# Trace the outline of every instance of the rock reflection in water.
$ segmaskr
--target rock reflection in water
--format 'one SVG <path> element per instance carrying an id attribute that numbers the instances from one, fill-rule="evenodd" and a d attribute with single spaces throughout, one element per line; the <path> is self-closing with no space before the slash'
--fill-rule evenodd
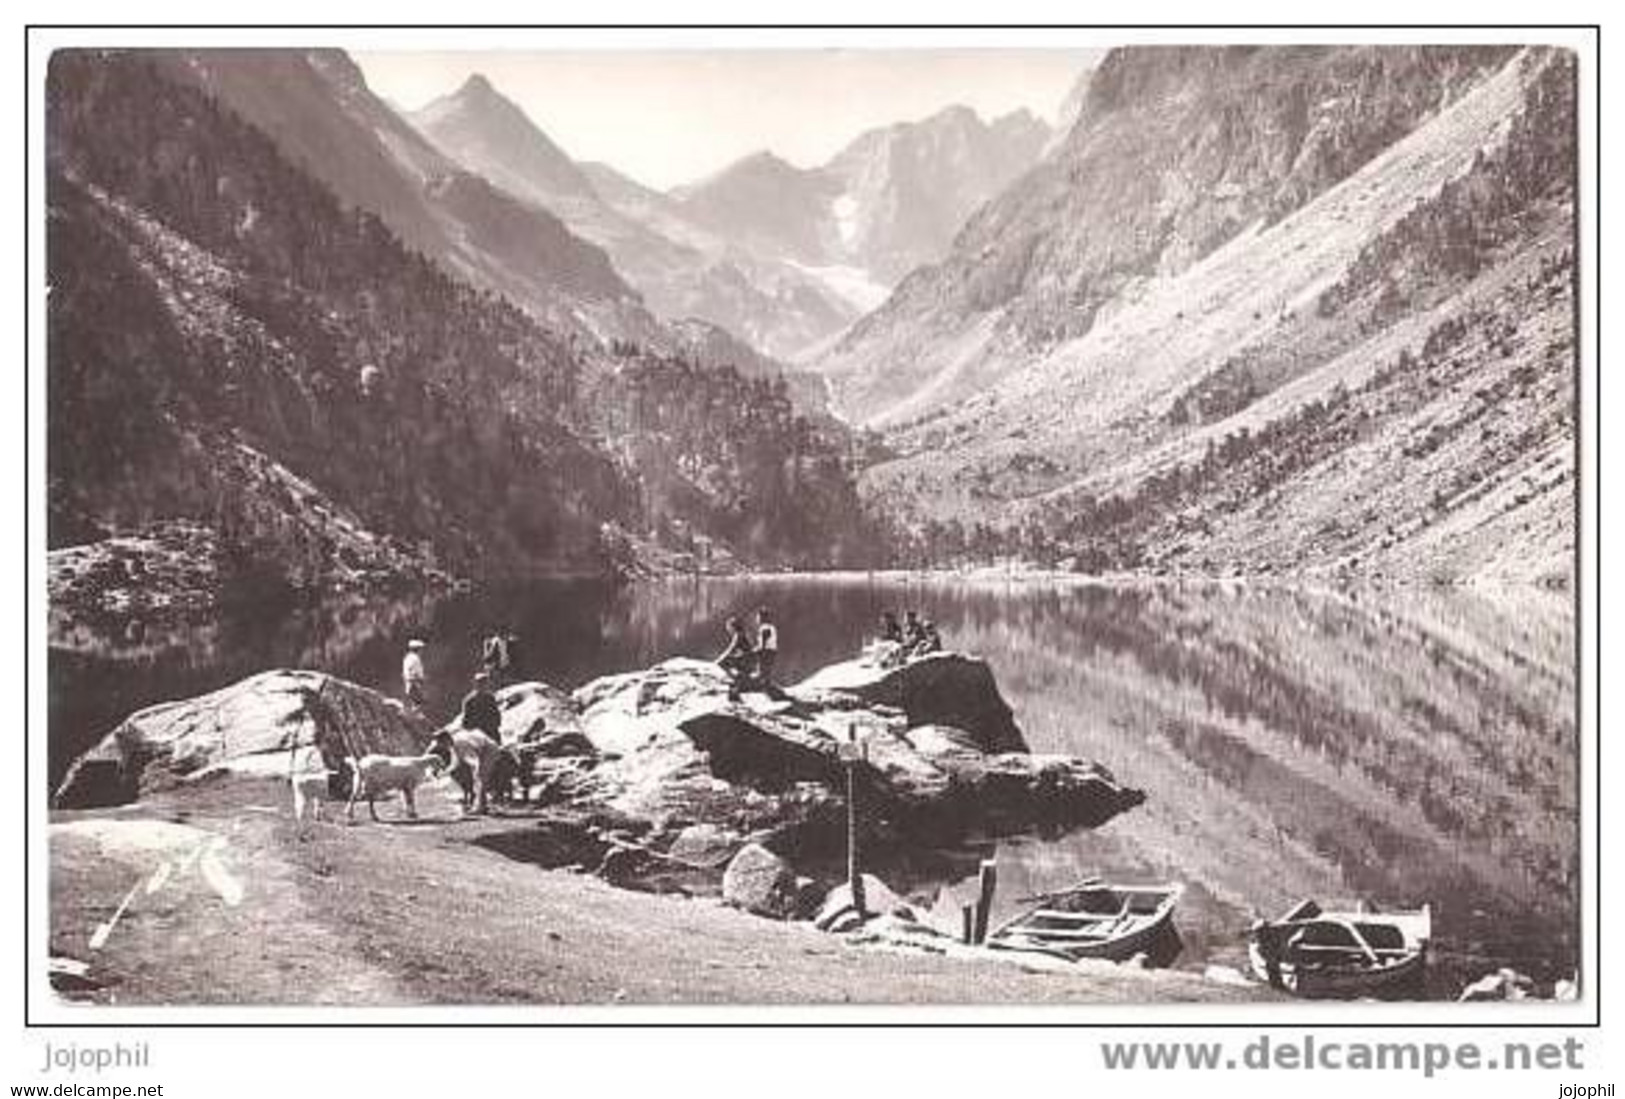
<path id="1" fill-rule="evenodd" d="M 1098 758 L 1150 794 L 1145 806 L 1100 830 L 1049 844 L 1006 844 L 999 855 L 1009 895 L 1057 888 L 1090 873 L 1190 883 L 1178 917 L 1186 940 L 1186 963 L 1243 960 L 1241 935 L 1252 916 L 1277 913 L 1301 898 L 1366 899 L 1380 907 L 1434 904 L 1440 981 L 1480 975 L 1485 963 L 1510 964 L 1548 980 L 1571 974 L 1577 958 L 1577 806 L 1572 605 L 1529 592 L 1514 606 L 1465 595 L 1415 591 L 1349 594 L 1225 589 L 1113 591 L 1095 589 L 1033 593 L 1012 615 L 992 616 L 975 593 L 947 596 L 936 606 L 957 644 L 989 654 L 1035 750 L 1061 750 Z"/>
<path id="2" fill-rule="evenodd" d="M 1349 592 L 1225 586 L 1113 587 L 1055 584 L 786 577 L 755 580 L 665 582 L 618 590 L 592 584 L 535 584 L 425 603 L 371 604 L 220 624 L 172 635 L 148 627 L 140 644 L 70 633 L 52 638 L 53 776 L 68 740 L 87 745 L 130 710 L 159 699 L 202 692 L 266 666 L 315 666 L 395 693 L 400 647 L 414 633 L 428 637 L 436 705 L 449 711 L 472 671 L 481 635 L 500 624 L 519 631 L 526 673 L 565 687 L 676 655 L 714 656 L 723 618 L 771 602 L 784 640 L 780 675 L 787 683 L 854 652 L 885 609 L 918 608 L 941 625 L 948 644 L 988 658 L 1032 748 L 1096 758 L 1149 795 L 1146 804 L 1092 833 L 1000 843 L 1000 918 L 1014 913 L 1013 898 L 1063 887 L 1092 874 L 1134 882 L 1185 881 L 1187 888 L 1176 917 L 1184 945 L 1179 965 L 1242 964 L 1242 933 L 1253 915 L 1275 914 L 1304 897 L 1392 906 L 1434 905 L 1440 980 L 1468 979 L 1506 963 L 1545 980 L 1571 975 L 1579 958 L 1574 613 L 1568 598 L 1529 590 L 1495 597 L 1430 589 Z M 970 897 L 963 883 L 915 888 L 951 913 Z"/>

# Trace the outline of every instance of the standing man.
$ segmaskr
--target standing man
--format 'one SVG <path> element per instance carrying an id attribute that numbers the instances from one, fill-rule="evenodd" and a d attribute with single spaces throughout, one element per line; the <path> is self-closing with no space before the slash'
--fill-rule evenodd
<path id="1" fill-rule="evenodd" d="M 482 647 L 482 664 L 485 671 L 495 680 L 501 677 L 507 667 L 508 659 L 506 638 L 502 629 L 495 629 L 484 641 Z"/>
<path id="2" fill-rule="evenodd" d="M 488 797 L 497 761 L 501 754 L 501 707 L 491 689 L 491 678 L 488 672 L 480 671 L 473 676 L 473 688 L 462 701 L 459 728 L 446 727 L 437 733 L 431 744 L 431 751 L 447 760 L 454 779 L 462 790 L 464 810 L 484 814 L 488 807 Z"/>
<path id="3" fill-rule="evenodd" d="M 510 626 L 505 633 L 505 652 L 507 663 L 505 671 L 509 682 L 518 682 L 523 678 L 522 649 L 519 636 Z"/>
<path id="4" fill-rule="evenodd" d="M 491 688 L 492 677 L 487 671 L 478 671 L 473 678 L 473 688 L 463 700 L 461 711 L 461 724 L 463 728 L 481 731 L 498 744 L 501 743 L 501 708 Z"/>
<path id="5" fill-rule="evenodd" d="M 402 672 L 403 690 L 408 706 L 421 714 L 425 708 L 425 671 L 421 654 L 426 644 L 420 639 L 414 638 L 408 641 L 407 650 L 402 662 Z"/>

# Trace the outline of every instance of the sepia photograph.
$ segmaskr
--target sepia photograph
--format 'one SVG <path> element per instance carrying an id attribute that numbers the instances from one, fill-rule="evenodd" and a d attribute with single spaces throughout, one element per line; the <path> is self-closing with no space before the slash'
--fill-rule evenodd
<path id="1" fill-rule="evenodd" d="M 1582 554 L 1584 263 L 1581 90 L 1595 56 L 1547 33 L 1131 34 L 1104 29 L 1043 37 L 655 36 L 641 44 L 606 33 L 168 35 L 161 46 L 81 31 L 39 58 L 38 250 L 42 484 L 40 683 L 29 731 L 45 923 L 28 959 L 52 1018 L 93 1024 L 139 1008 L 585 1008 L 800 1007 L 1201 1007 L 1210 1019 L 1377 1019 L 1400 1006 L 1435 1020 L 1539 1024 L 1594 1000 L 1583 821 L 1599 786 L 1582 765 Z"/>

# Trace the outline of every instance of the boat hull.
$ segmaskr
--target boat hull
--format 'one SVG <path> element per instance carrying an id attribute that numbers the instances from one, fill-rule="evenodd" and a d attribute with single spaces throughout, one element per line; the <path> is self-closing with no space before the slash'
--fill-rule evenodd
<path id="1" fill-rule="evenodd" d="M 1346 999 L 1377 997 L 1419 987 L 1426 965 L 1425 950 L 1377 967 L 1362 969 L 1342 969 L 1326 967 L 1310 967 L 1290 962 L 1279 963 L 1279 981 L 1272 981 L 1267 963 L 1255 943 L 1248 948 L 1253 971 L 1260 979 L 1305 998 Z"/>
<path id="2" fill-rule="evenodd" d="M 1093 959 L 1117 962 L 1125 961 L 1139 953 L 1148 953 L 1157 940 L 1170 932 L 1172 925 L 1171 909 L 1154 920 L 1124 935 L 1099 942 L 1083 944 L 1062 944 L 1052 940 L 1047 942 L 1036 936 L 1021 942 L 1004 939 L 990 939 L 987 945 L 992 948 L 1006 950 L 1022 950 L 1047 954 L 1073 961 Z"/>
<path id="3" fill-rule="evenodd" d="M 1124 905 L 1124 914 L 1114 919 L 1089 911 L 1063 912 L 1041 906 L 1001 926 L 987 941 L 988 948 L 1041 954 L 1069 961 L 1098 960 L 1121 962 L 1140 954 L 1156 958 L 1170 939 L 1177 944 L 1172 921 L 1173 909 L 1182 889 L 1178 886 L 1162 889 L 1130 888 L 1120 889 L 1096 889 L 1095 893 L 1109 893 Z"/>

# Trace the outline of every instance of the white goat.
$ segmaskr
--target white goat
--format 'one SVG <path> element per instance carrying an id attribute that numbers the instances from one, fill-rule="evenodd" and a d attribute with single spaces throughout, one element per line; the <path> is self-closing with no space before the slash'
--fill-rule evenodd
<path id="1" fill-rule="evenodd" d="M 332 772 L 324 770 L 291 773 L 290 780 L 292 789 L 295 821 L 301 822 L 305 821 L 308 811 L 311 818 L 318 821 L 323 819 L 323 805 L 330 797 L 330 784 Z"/>
<path id="2" fill-rule="evenodd" d="M 332 799 L 331 791 L 335 774 L 328 769 L 319 749 L 312 745 L 295 744 L 290 747 L 289 777 L 293 800 L 293 812 L 296 823 L 303 823 L 307 816 L 319 822 L 323 817 L 323 804 Z"/>
<path id="3" fill-rule="evenodd" d="M 427 781 L 442 765 L 439 757 L 432 754 L 413 757 L 397 757 L 369 754 L 358 760 L 347 760 L 353 770 L 354 779 L 346 813 L 347 819 L 353 820 L 355 802 L 364 798 L 367 802 L 369 812 L 374 822 L 379 820 L 374 803 L 376 798 L 398 790 L 402 793 L 410 817 L 416 820 L 415 789 Z"/>

